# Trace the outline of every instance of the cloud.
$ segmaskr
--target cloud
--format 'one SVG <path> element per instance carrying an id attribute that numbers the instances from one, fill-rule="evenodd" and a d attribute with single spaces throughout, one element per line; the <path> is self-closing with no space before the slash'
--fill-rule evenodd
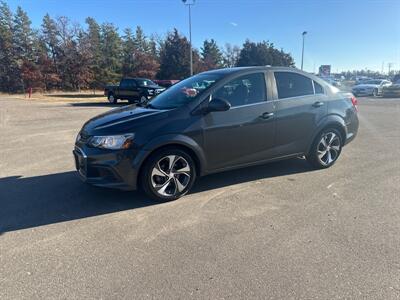
<path id="1" fill-rule="evenodd" d="M 238 25 L 238 24 L 234 22 L 230 22 L 229 24 L 235 27 L 239 26 Z"/>

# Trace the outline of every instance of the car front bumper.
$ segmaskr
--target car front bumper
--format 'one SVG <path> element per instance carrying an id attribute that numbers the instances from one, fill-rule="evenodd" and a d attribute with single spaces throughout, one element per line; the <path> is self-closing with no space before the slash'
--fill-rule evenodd
<path id="1" fill-rule="evenodd" d="M 95 186 L 125 190 L 135 190 L 137 187 L 137 178 L 140 164 L 138 160 L 139 157 L 145 157 L 145 153 L 142 151 L 134 149 L 124 150 L 107 150 L 88 147 L 84 145 L 75 145 L 73 152 L 75 162 L 75 166 L 80 178 L 85 182 Z"/>
<path id="2" fill-rule="evenodd" d="M 400 97 L 400 89 L 398 90 L 385 90 L 382 92 L 382 96 L 385 97 Z"/>

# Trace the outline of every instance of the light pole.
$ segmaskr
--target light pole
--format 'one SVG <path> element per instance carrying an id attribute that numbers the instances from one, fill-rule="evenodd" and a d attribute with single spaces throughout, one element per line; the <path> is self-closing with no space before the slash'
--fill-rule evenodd
<path id="1" fill-rule="evenodd" d="M 189 34 L 190 52 L 190 74 L 192 77 L 193 73 L 193 61 L 192 44 L 191 27 L 191 6 L 193 6 L 195 2 L 195 0 L 182 0 L 183 3 L 187 6 L 188 6 L 189 12 Z"/>
<path id="2" fill-rule="evenodd" d="M 304 46 L 305 40 L 305 36 L 307 33 L 307 31 L 304 31 L 302 34 L 302 51 L 301 66 L 301 70 L 303 70 L 304 52 Z"/>

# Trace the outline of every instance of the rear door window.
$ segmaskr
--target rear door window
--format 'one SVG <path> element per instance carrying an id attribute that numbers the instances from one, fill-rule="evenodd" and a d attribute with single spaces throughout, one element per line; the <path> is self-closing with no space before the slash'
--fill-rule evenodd
<path id="1" fill-rule="evenodd" d="M 292 72 L 274 72 L 274 73 L 278 94 L 279 99 L 294 97 L 309 95 L 313 95 L 314 93 L 313 84 L 311 79 L 303 75 Z"/>

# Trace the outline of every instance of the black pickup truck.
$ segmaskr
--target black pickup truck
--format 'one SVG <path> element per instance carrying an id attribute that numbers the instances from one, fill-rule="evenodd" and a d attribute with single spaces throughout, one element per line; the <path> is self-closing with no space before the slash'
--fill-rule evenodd
<path id="1" fill-rule="evenodd" d="M 115 104 L 119 100 L 127 100 L 131 103 L 137 103 L 135 102 L 144 103 L 150 99 L 165 90 L 165 88 L 158 85 L 152 81 L 148 79 L 142 78 L 123 78 L 118 86 L 114 85 L 110 85 L 106 86 L 104 91 L 104 95 L 107 96 L 109 102 Z"/>

